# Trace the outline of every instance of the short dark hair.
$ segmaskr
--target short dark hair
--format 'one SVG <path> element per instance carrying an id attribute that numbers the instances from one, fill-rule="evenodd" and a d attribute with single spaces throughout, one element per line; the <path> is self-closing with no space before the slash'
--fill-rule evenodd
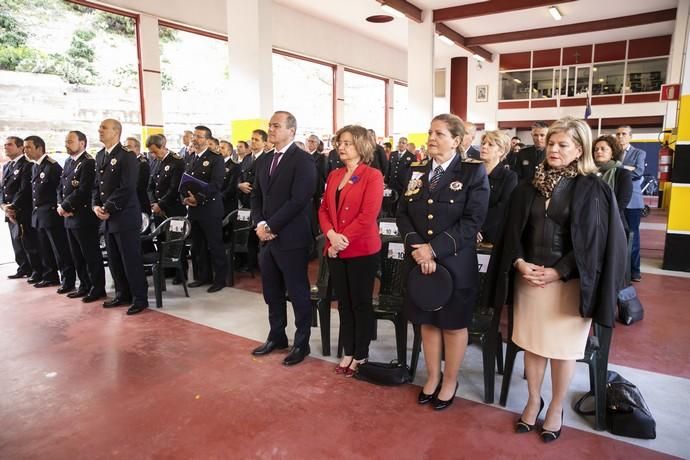
<path id="1" fill-rule="evenodd" d="M 268 138 L 268 136 L 267 132 L 261 129 L 257 129 L 253 131 L 252 134 L 259 134 L 262 139 L 263 142 L 267 142 Z"/>
<path id="2" fill-rule="evenodd" d="M 245 141 L 238 141 L 238 147 L 240 144 L 244 145 L 244 147 L 248 149 L 249 147 L 248 143 Z"/>
<path id="3" fill-rule="evenodd" d="M 231 150 L 233 149 L 233 144 L 230 142 L 226 140 L 222 140 L 221 139 L 220 144 L 226 144 L 230 146 Z"/>
<path id="4" fill-rule="evenodd" d="M 212 134 L 211 130 L 207 127 L 203 125 L 199 125 L 194 128 L 196 130 L 203 131 L 205 134 L 205 138 L 212 138 Z"/>
<path id="5" fill-rule="evenodd" d="M 514 136 L 511 138 L 511 142 L 513 140 L 518 140 L 520 143 L 521 141 L 520 137 L 516 136 Z"/>
<path id="6" fill-rule="evenodd" d="M 612 159 L 615 161 L 621 161 L 623 156 L 623 151 L 616 140 L 612 135 L 602 135 L 597 138 L 594 142 L 592 148 L 595 149 L 597 143 L 602 142 L 607 143 L 612 151 Z"/>
<path id="7" fill-rule="evenodd" d="M 69 134 L 75 134 L 77 137 L 79 142 L 84 142 L 84 143 L 85 148 L 88 144 L 86 135 L 82 132 L 77 130 L 73 130 L 68 133 Z"/>
<path id="8" fill-rule="evenodd" d="M 211 136 L 210 138 L 209 136 L 209 140 L 215 143 L 215 144 L 219 144 L 219 140 L 216 138 Z"/>
<path id="9" fill-rule="evenodd" d="M 544 128 L 548 129 L 549 127 L 549 126 L 546 122 L 542 121 L 536 121 L 532 124 L 531 128 L 534 129 L 539 129 Z"/>
<path id="10" fill-rule="evenodd" d="M 385 142 L 383 143 L 384 147 L 387 147 L 392 149 L 392 144 L 389 142 Z"/>
<path id="11" fill-rule="evenodd" d="M 8 136 L 7 138 L 8 140 L 12 140 L 17 147 L 23 147 L 24 142 L 22 138 L 15 136 Z"/>
<path id="12" fill-rule="evenodd" d="M 42 150 L 44 154 L 46 152 L 46 148 L 44 140 L 40 137 L 35 135 L 32 135 L 25 138 L 24 141 L 25 142 L 31 141 L 35 147 L 43 149 Z"/>
<path id="13" fill-rule="evenodd" d="M 146 140 L 146 147 L 149 148 L 153 145 L 157 146 L 158 148 L 162 148 L 166 145 L 166 141 L 165 137 L 161 134 L 153 134 L 148 136 Z"/>

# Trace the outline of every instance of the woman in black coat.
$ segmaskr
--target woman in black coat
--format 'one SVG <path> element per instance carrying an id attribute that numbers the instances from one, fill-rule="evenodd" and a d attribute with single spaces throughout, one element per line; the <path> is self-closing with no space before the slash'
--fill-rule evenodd
<path id="1" fill-rule="evenodd" d="M 517 174 L 506 167 L 502 167 L 501 162 L 510 150 L 510 138 L 503 132 L 497 130 L 485 132 L 481 139 L 480 158 L 484 163 L 488 176 L 490 188 L 490 195 L 488 212 L 481 231 L 477 237 L 478 242 L 495 243 L 500 234 L 505 220 L 508 203 L 513 190 L 517 184 Z"/>
<path id="2" fill-rule="evenodd" d="M 498 309 L 505 303 L 512 305 L 512 340 L 525 351 L 525 369 L 530 397 L 514 429 L 518 433 L 525 433 L 533 430 L 544 404 L 541 394 L 541 387 L 547 363 L 551 366 L 552 397 L 547 410 L 541 434 L 543 442 L 555 441 L 560 436 L 563 416 L 563 406 L 577 360 L 583 355 L 592 320 L 606 327 L 613 326 L 616 295 L 622 284 L 626 258 L 625 237 L 615 198 L 610 187 L 594 174 L 597 170 L 592 157 L 591 132 L 586 122 L 565 117 L 551 125 L 547 134 L 546 159 L 538 167 L 533 181 L 520 183 L 513 193 L 504 232 L 492 256 L 487 289 L 491 305 Z"/>
<path id="3" fill-rule="evenodd" d="M 623 225 L 627 233 L 629 230 L 627 220 L 624 215 L 624 211 L 627 207 L 631 199 L 633 190 L 632 177 L 632 173 L 628 170 L 622 167 L 622 160 L 623 152 L 613 136 L 609 135 L 602 135 L 595 141 L 593 149 L 594 160 L 599 170 L 599 173 L 603 180 L 611 186 L 614 192 L 621 217 Z"/>

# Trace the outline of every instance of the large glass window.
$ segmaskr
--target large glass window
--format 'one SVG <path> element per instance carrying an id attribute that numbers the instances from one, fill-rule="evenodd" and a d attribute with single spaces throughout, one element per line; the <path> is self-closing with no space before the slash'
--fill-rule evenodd
<path id="1" fill-rule="evenodd" d="M 551 98 L 555 95 L 554 88 L 554 69 L 540 69 L 532 71 L 532 99 L 545 98 Z"/>
<path id="2" fill-rule="evenodd" d="M 666 73 L 668 62 L 668 58 L 661 58 L 652 60 L 628 61 L 627 71 L 628 81 L 626 91 L 634 93 L 643 92 L 659 91 L 662 85 L 666 80 Z"/>
<path id="3" fill-rule="evenodd" d="M 60 0 L 13 0 L 3 2 L 0 11 L 0 89 L 1 137 L 39 135 L 45 140 L 48 152 L 64 152 L 64 137 L 69 130 L 80 130 L 87 135 L 90 152 L 100 148 L 97 132 L 100 122 L 106 118 L 115 118 L 123 124 L 123 137 L 140 133 L 141 121 L 135 19 L 102 11 Z"/>
<path id="4" fill-rule="evenodd" d="M 530 85 L 530 70 L 524 71 L 514 71 L 501 73 L 501 100 L 525 99 L 529 99 Z"/>
<path id="5" fill-rule="evenodd" d="M 393 132 L 391 133 L 396 139 L 401 136 L 407 136 L 409 130 L 407 117 L 408 115 L 408 86 L 400 84 L 396 82 L 393 86 Z"/>
<path id="6" fill-rule="evenodd" d="M 622 90 L 624 79 L 624 62 L 619 63 L 601 64 L 595 64 L 592 69 L 592 94 L 597 95 L 620 94 Z"/>
<path id="7" fill-rule="evenodd" d="M 333 84 L 334 70 L 332 66 L 316 63 L 304 59 L 273 52 L 273 105 L 276 110 L 287 110 L 294 114 L 297 120 L 297 138 L 301 139 L 311 134 L 315 134 L 322 138 L 328 139 L 333 130 Z"/>
<path id="8" fill-rule="evenodd" d="M 181 140 L 184 130 L 191 130 L 197 125 L 206 125 L 212 130 L 213 136 L 219 139 L 227 139 L 230 134 L 230 122 L 229 107 L 230 103 L 228 65 L 229 59 L 227 41 L 166 27 L 160 25 L 159 30 L 161 57 L 162 103 L 165 133 L 168 138 L 168 146 L 174 150 L 181 148 Z"/>
<path id="9" fill-rule="evenodd" d="M 364 75 L 346 70 L 344 73 L 344 96 L 345 100 L 344 115 L 344 120 L 345 124 L 358 124 L 370 129 L 374 129 L 378 136 L 385 136 L 385 81 L 381 79 Z"/>

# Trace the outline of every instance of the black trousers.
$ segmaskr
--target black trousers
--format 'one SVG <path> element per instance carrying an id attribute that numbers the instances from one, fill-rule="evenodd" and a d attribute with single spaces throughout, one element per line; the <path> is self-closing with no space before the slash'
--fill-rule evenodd
<path id="1" fill-rule="evenodd" d="M 307 269 L 310 247 L 287 250 L 279 250 L 270 242 L 261 248 L 260 254 L 261 272 L 264 300 L 268 304 L 270 329 L 268 339 L 280 345 L 288 345 L 288 340 L 285 330 L 287 323 L 287 306 L 286 291 L 290 298 L 294 311 L 296 331 L 293 346 L 298 347 L 306 347 L 309 343 L 311 329 L 312 311 L 310 296 L 310 288 Z"/>
<path id="2" fill-rule="evenodd" d="M 79 290 L 85 291 L 92 295 L 99 296 L 105 295 L 105 274 L 102 255 L 99 243 L 99 236 L 98 225 L 75 228 L 66 228 L 67 237 L 71 254 L 80 283 Z"/>
<path id="3" fill-rule="evenodd" d="M 8 221 L 9 229 L 16 263 L 18 264 L 17 273 L 40 276 L 42 271 L 42 264 L 39 249 L 38 236 L 36 230 L 29 224 L 13 223 Z"/>
<path id="4" fill-rule="evenodd" d="M 192 255 L 193 263 L 196 263 L 197 268 L 196 272 L 197 280 L 205 282 L 212 282 L 213 284 L 224 285 L 228 269 L 222 237 L 222 219 L 218 218 L 219 219 L 191 220 Z"/>
<path id="5" fill-rule="evenodd" d="M 379 253 L 371 255 L 351 258 L 328 258 L 330 275 L 339 305 L 340 327 L 340 334 L 344 348 L 345 355 L 352 356 L 358 360 L 367 358 L 371 339 L 373 316 L 372 298 L 375 278 L 379 260 Z"/>
<path id="6" fill-rule="evenodd" d="M 39 243 L 41 250 L 43 268 L 42 279 L 48 281 L 58 281 L 58 268 L 62 276 L 61 282 L 63 286 L 72 287 L 75 285 L 76 275 L 74 264 L 70 253 L 68 247 L 66 232 L 64 226 L 56 226 L 47 228 L 37 228 Z"/>
<path id="7" fill-rule="evenodd" d="M 141 306 L 148 306 L 148 298 L 147 293 L 148 287 L 144 271 L 141 254 L 140 230 L 136 228 L 120 232 L 106 232 L 106 243 L 109 265 L 115 286 L 115 297 L 127 301 L 131 300 L 134 305 Z"/>

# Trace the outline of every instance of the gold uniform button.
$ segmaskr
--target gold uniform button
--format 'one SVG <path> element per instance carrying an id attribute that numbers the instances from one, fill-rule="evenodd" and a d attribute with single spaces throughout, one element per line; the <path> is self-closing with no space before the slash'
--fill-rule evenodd
<path id="1" fill-rule="evenodd" d="M 432 231 L 431 229 L 427 231 L 428 236 L 429 235 L 433 235 L 434 231 L 433 233 L 433 229 Z"/>
<path id="2" fill-rule="evenodd" d="M 429 220 L 431 220 L 435 217 L 431 214 L 430 214 L 427 216 Z"/>
<path id="3" fill-rule="evenodd" d="M 433 199 L 428 199 L 428 204 L 433 204 Z"/>

